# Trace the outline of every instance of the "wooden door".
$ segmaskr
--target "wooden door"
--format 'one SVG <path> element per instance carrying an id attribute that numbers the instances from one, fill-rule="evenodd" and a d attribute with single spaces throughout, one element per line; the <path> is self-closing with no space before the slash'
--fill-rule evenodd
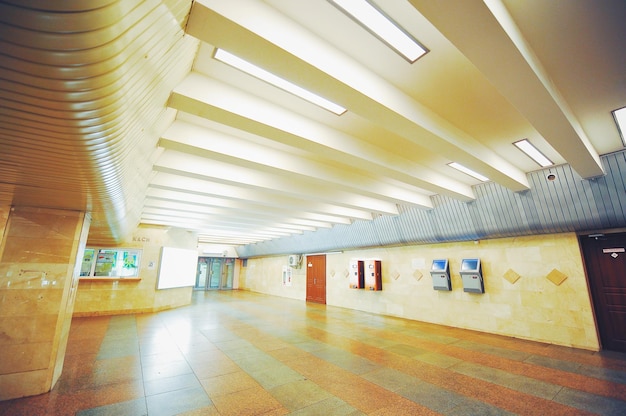
<path id="1" fill-rule="evenodd" d="M 595 237 L 584 236 L 580 237 L 581 245 L 593 300 L 597 323 L 603 349 L 626 352 L 626 233 L 600 235 Z"/>
<path id="2" fill-rule="evenodd" d="M 313 255 L 306 257 L 306 265 L 307 269 L 306 278 L 307 282 L 306 301 L 324 304 L 326 303 L 326 255 Z"/>

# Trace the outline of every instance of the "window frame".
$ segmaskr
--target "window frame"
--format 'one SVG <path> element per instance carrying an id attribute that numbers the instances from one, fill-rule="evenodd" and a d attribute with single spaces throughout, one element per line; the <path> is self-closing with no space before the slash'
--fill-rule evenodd
<path id="1" fill-rule="evenodd" d="M 121 279 L 127 279 L 140 280 L 140 275 L 142 250 L 133 248 L 92 247 L 86 247 L 83 253 L 80 274 L 80 279 L 116 280 Z"/>

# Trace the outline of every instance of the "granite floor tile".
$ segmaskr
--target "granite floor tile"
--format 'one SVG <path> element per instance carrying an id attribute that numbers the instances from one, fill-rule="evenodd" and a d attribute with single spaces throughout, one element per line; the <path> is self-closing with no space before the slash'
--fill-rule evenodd
<path id="1" fill-rule="evenodd" d="M 305 378 L 302 375 L 287 366 L 278 363 L 277 365 L 253 371 L 248 371 L 251 376 L 264 388 L 269 390 L 284 384 L 302 380 Z"/>
<path id="2" fill-rule="evenodd" d="M 246 416 L 261 415 L 284 408 L 271 394 L 259 386 L 257 387 L 228 394 L 215 397 L 213 402 L 219 413 L 224 416 Z"/>
<path id="3" fill-rule="evenodd" d="M 466 362 L 462 362 L 452 367 L 453 371 L 475 378 L 483 380 L 521 392 L 531 394 L 545 399 L 552 400 L 562 388 L 561 386 L 537 380 L 532 378 L 509 373 L 505 371 Z"/>
<path id="4" fill-rule="evenodd" d="M 458 405 L 446 413 L 447 416 L 514 416 L 517 414 L 477 401 L 469 402 L 465 400 L 463 403 Z"/>
<path id="5" fill-rule="evenodd" d="M 200 380 L 230 373 L 236 372 L 242 370 L 239 366 L 229 359 L 219 359 L 221 360 L 197 362 L 190 363 L 190 366 L 196 375 Z"/>
<path id="6" fill-rule="evenodd" d="M 371 372 L 360 375 L 365 379 L 386 389 L 392 392 L 397 392 L 402 389 L 410 389 L 412 390 L 421 388 L 419 386 L 424 383 L 424 382 L 417 378 L 408 375 L 396 370 L 388 368 L 381 368 Z"/>
<path id="7" fill-rule="evenodd" d="M 252 377 L 244 371 L 237 371 L 226 374 L 224 374 L 209 378 L 200 380 L 201 384 L 211 399 L 217 396 L 225 395 L 244 390 L 258 388 L 259 386 L 258 382 Z"/>
<path id="8" fill-rule="evenodd" d="M 146 397 L 146 400 L 149 416 L 173 416 L 185 412 L 212 405 L 211 401 L 202 387 L 197 387 L 178 390 Z"/>
<path id="9" fill-rule="evenodd" d="M 137 415 L 299 415 L 503 415 L 626 415 L 626 353 L 586 351 L 388 317 L 246 292 L 194 292 L 191 306 L 155 313 L 123 316 L 75 318 L 72 322 L 63 372 L 59 381 L 50 393 L 32 397 L 0 402 L 0 416 Z"/>
<path id="10" fill-rule="evenodd" d="M 195 409 L 191 410 L 182 412 L 177 414 L 176 416 L 220 416 L 220 414 L 213 404 L 209 406 L 202 407 Z"/>
<path id="11" fill-rule="evenodd" d="M 80 411 L 76 413 L 76 416 L 147 416 L 148 414 L 145 398 L 124 402 L 121 402 Z"/>
<path id="12" fill-rule="evenodd" d="M 289 411 L 289 416 L 316 416 L 321 415 L 348 416 L 366 415 L 357 409 L 351 406 L 337 397 L 332 396 L 328 398 L 317 402 L 311 405 L 301 408 L 297 410 Z"/>
<path id="13" fill-rule="evenodd" d="M 431 416 L 439 416 L 442 414 L 417 404 L 407 399 L 401 399 L 395 401 L 390 405 L 369 413 L 367 414 L 370 416 L 389 416 L 408 415 Z"/>
<path id="14" fill-rule="evenodd" d="M 272 396 L 278 400 L 283 406 L 291 411 L 298 410 L 333 397 L 332 395 L 310 380 L 299 380 L 281 384 L 269 390 Z"/>
<path id="15" fill-rule="evenodd" d="M 429 353 L 420 354 L 415 357 L 415 359 L 421 362 L 436 366 L 442 368 L 449 368 L 463 361 L 462 360 L 447 355 L 434 352 L 427 352 Z"/>
<path id="16" fill-rule="evenodd" d="M 412 358 L 413 358 L 424 353 L 428 351 L 409 345 L 403 344 L 394 344 L 384 348 L 386 350 L 390 352 Z"/>
<path id="17" fill-rule="evenodd" d="M 581 409 L 604 416 L 621 416 L 626 415 L 626 401 L 619 400 L 591 394 L 577 390 L 567 388 L 563 388 L 556 396 L 553 400 L 576 409 Z"/>
<path id="18" fill-rule="evenodd" d="M 396 393 L 413 402 L 437 412 L 445 414 L 463 402 L 463 396 L 439 387 L 426 383 L 421 383 L 417 385 L 400 388 Z"/>
<path id="19" fill-rule="evenodd" d="M 157 363 L 143 366 L 143 377 L 144 381 L 149 381 L 194 373 L 192 369 L 186 361 L 174 361 L 176 362 Z"/>
<path id="20" fill-rule="evenodd" d="M 194 373 L 185 374 L 171 377 L 152 379 L 154 380 L 145 380 L 144 383 L 145 395 L 148 396 L 190 388 L 196 388 L 201 386 L 199 381 Z"/>

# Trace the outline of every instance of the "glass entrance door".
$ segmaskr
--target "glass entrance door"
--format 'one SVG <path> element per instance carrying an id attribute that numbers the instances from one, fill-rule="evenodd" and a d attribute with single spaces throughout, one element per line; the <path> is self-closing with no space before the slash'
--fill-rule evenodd
<path id="1" fill-rule="evenodd" d="M 220 258 L 200 257 L 198 260 L 198 265 L 196 283 L 194 289 L 199 290 L 221 290 L 232 289 L 233 285 L 234 267 L 234 258 Z"/>

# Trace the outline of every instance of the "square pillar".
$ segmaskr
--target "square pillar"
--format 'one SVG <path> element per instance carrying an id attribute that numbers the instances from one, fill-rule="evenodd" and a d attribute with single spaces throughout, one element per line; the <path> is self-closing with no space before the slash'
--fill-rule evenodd
<path id="1" fill-rule="evenodd" d="M 2 355 L 0 362 L 0 400 L 5 400 L 44 393 L 51 390 L 61 374 L 78 283 L 80 264 L 80 256 L 85 246 L 90 223 L 90 216 L 82 212 L 28 207 L 15 207 L 10 209 L 2 237 L 0 248 L 0 348 Z"/>

